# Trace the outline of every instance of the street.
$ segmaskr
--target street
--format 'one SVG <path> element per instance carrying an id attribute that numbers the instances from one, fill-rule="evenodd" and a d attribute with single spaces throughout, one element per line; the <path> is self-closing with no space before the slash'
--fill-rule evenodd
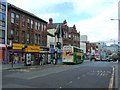
<path id="1" fill-rule="evenodd" d="M 30 68 L 22 69 L 11 69 L 3 70 L 3 75 L 2 73 L 3 79 L 3 85 L 2 83 L 3 88 L 52 88 L 55 90 L 60 90 L 64 88 L 99 88 L 103 89 L 106 88 L 107 90 L 110 88 L 118 88 L 118 63 L 116 62 L 103 62 L 99 61 L 97 62 L 93 61 L 91 62 L 87 60 L 82 64 L 72 65 L 47 65 L 34 67 Z"/>

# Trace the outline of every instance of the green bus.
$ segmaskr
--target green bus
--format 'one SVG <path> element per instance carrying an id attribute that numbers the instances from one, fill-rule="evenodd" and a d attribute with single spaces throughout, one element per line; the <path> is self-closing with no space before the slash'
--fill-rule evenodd
<path id="1" fill-rule="evenodd" d="M 63 46 L 62 60 L 63 63 L 66 64 L 74 64 L 83 63 L 84 59 L 84 55 L 83 50 L 78 47 L 72 46 Z"/>

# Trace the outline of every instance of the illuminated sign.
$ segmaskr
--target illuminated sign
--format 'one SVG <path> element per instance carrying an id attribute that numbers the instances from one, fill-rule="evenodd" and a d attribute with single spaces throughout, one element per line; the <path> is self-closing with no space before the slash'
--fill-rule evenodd
<path id="1" fill-rule="evenodd" d="M 26 47 L 25 52 L 38 52 L 43 50 L 44 49 L 39 47 L 41 46 L 29 46 L 31 45 L 27 46 L 27 49 Z"/>
<path id="2" fill-rule="evenodd" d="M 20 50 L 25 46 L 22 44 L 13 43 L 12 48 L 13 49 L 18 50 Z"/>

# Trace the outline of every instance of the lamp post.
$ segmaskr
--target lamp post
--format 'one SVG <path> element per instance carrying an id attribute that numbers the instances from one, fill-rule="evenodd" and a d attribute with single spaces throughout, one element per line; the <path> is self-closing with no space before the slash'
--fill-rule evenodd
<path id="1" fill-rule="evenodd" d="M 120 19 L 111 19 L 112 21 L 117 20 L 118 22 L 118 61 L 120 61 L 120 55 L 119 57 L 120 51 Z"/>
<path id="2" fill-rule="evenodd" d="M 13 46 L 13 40 L 14 38 L 12 34 L 10 38 L 9 37 L 10 42 L 10 46 L 12 51 L 11 50 L 12 53 L 10 54 L 11 60 L 11 67 L 13 68 L 13 48 L 12 50 Z"/>

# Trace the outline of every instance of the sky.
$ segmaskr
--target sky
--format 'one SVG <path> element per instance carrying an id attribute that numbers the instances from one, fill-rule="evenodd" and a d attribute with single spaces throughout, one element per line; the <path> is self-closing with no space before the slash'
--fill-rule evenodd
<path id="1" fill-rule="evenodd" d="M 53 23 L 57 23 L 62 22 L 65 20 L 67 21 L 67 25 L 70 27 L 72 27 L 75 23 L 78 33 L 80 30 L 80 34 L 83 35 L 87 35 L 88 37 L 88 41 L 92 42 L 103 41 L 107 43 L 114 43 L 114 40 L 117 44 L 118 38 L 118 20 L 113 20 L 113 21 L 110 19 L 118 19 L 118 4 L 119 0 L 6 0 L 10 3 L 18 7 L 34 14 L 44 20 L 48 22 L 49 22 L 49 18 L 53 17 Z"/>

